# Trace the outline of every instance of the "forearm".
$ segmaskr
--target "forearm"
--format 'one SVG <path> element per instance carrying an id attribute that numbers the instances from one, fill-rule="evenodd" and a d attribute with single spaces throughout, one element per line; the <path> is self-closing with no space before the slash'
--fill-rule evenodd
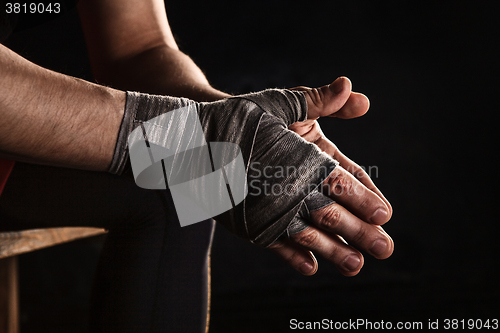
<path id="1" fill-rule="evenodd" d="M 196 101 L 212 101 L 228 97 L 230 95 L 213 88 L 197 65 L 186 55 L 177 49 L 172 48 L 166 45 L 159 45 L 132 57 L 120 59 L 105 64 L 101 59 L 92 65 L 95 78 L 100 83 L 124 90 L 132 90 L 156 94 L 190 98 Z"/>
<path id="2" fill-rule="evenodd" d="M 171 31 L 167 19 L 163 0 L 87 0 L 78 2 L 78 8 L 81 22 L 86 41 L 93 73 L 98 83 L 125 90 L 133 90 L 148 93 L 190 98 L 197 101 L 211 101 L 224 98 L 229 95 L 212 88 L 202 72 L 190 58 L 179 50 Z"/>
<path id="3" fill-rule="evenodd" d="M 0 156 L 28 162 L 101 171 L 107 170 L 111 162 L 125 103 L 125 93 L 114 89 L 104 87 L 48 70 L 33 64 L 0 44 L 0 112 L 2 121 L 0 123 Z"/>

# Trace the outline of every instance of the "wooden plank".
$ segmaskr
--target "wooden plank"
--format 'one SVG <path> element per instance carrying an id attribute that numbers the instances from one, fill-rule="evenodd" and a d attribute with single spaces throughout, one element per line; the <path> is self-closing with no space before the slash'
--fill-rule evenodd
<path id="1" fill-rule="evenodd" d="M 8 333 L 19 333 L 19 314 L 18 291 L 18 261 L 16 256 L 4 259 L 8 261 L 8 302 L 9 306 L 8 313 Z"/>
<path id="2" fill-rule="evenodd" d="M 12 232 L 0 233 L 0 259 L 28 252 L 59 244 L 74 240 L 81 238 L 97 235 L 105 233 L 105 229 L 82 227 L 64 227 L 60 228 L 56 228 L 36 229 Z"/>
<path id="3" fill-rule="evenodd" d="M 19 315 L 18 292 L 18 276 L 17 257 L 10 257 L 0 260 L 0 333 L 19 333 Z"/>
<path id="4" fill-rule="evenodd" d="M 0 260 L 0 333 L 7 333 L 8 327 L 8 287 L 7 283 L 8 279 L 8 259 Z"/>
<path id="5" fill-rule="evenodd" d="M 71 241 L 82 238 L 102 234 L 106 232 L 104 229 L 83 227 L 63 227 L 59 228 L 36 229 L 12 232 L 8 232 L 0 233 L 0 333 L 19 333 L 19 313 L 18 296 L 17 259 L 16 255 Z"/>

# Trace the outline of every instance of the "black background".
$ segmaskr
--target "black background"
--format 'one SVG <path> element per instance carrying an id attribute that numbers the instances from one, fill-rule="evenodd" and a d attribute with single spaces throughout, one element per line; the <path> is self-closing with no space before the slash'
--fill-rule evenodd
<path id="1" fill-rule="evenodd" d="M 271 253 L 241 241 L 218 227 L 212 252 L 212 301 L 211 332 L 287 332 L 290 319 L 310 321 L 326 318 L 338 321 L 362 318 L 379 321 L 423 321 L 439 319 L 498 318 L 500 306 L 496 271 L 498 248 L 497 180 L 498 128 L 498 49 L 499 34 L 498 13 L 493 2 L 435 2 L 431 4 L 405 1 L 167 1 L 166 6 L 172 29 L 180 47 L 203 69 L 213 86 L 231 93 L 243 93 L 271 87 L 321 86 L 344 74 L 352 80 L 354 89 L 370 97 L 371 109 L 364 117 L 352 120 L 325 119 L 321 121 L 324 132 L 347 155 L 372 171 L 374 181 L 394 206 L 394 216 L 385 228 L 396 242 L 392 258 L 380 261 L 365 256 L 365 266 L 358 276 L 349 279 L 339 274 L 332 265 L 319 258 L 320 269 L 314 277 L 300 276 Z M 101 239 L 97 237 L 20 256 L 22 332 L 85 332 L 89 290 Z M 68 74 L 92 80 L 75 9 L 44 24 L 15 32 L 5 44 L 37 64 Z"/>

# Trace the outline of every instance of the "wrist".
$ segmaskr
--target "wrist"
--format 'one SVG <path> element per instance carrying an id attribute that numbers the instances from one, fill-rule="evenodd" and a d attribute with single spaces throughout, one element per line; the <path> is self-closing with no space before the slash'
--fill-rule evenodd
<path id="1" fill-rule="evenodd" d="M 194 87 L 180 87 L 176 94 L 172 95 L 172 96 L 189 98 L 197 102 L 211 102 L 224 99 L 233 96 L 229 94 L 216 89 L 207 84 L 208 85 L 201 85 Z"/>

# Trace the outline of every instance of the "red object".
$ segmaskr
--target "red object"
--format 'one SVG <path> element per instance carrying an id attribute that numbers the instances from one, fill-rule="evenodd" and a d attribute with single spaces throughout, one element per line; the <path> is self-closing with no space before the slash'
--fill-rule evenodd
<path id="1" fill-rule="evenodd" d="M 0 159 L 0 196 L 4 188 L 8 178 L 12 170 L 15 163 L 15 161 L 10 160 Z"/>

